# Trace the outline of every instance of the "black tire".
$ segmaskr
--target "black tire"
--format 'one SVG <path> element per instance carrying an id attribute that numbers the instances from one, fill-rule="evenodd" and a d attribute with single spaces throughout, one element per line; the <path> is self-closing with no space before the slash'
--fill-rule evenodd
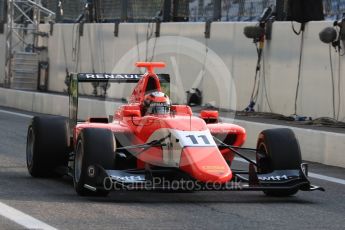
<path id="1" fill-rule="evenodd" d="M 103 189 L 101 190 L 99 189 L 95 192 L 88 189 L 84 187 L 86 181 L 88 176 L 88 170 L 90 166 L 100 165 L 105 169 L 114 169 L 114 164 L 116 144 L 115 138 L 112 131 L 106 129 L 90 128 L 84 128 L 81 132 L 78 138 L 75 154 L 76 154 L 74 163 L 73 176 L 74 188 L 78 195 L 83 196 L 107 196 L 110 191 Z"/>
<path id="2" fill-rule="evenodd" d="M 262 131 L 259 135 L 257 143 L 257 149 L 256 158 L 258 166 L 256 170 L 260 173 L 269 173 L 275 170 L 280 170 L 299 169 L 302 162 L 300 149 L 298 141 L 295 136 L 292 130 L 284 128 L 278 129 L 271 129 Z M 297 193 L 299 189 L 294 189 L 290 190 L 276 190 L 264 191 L 265 194 L 269 196 L 278 196 L 280 197 L 291 196 Z"/>
<path id="3" fill-rule="evenodd" d="M 56 176 L 60 175 L 54 170 L 60 166 L 67 166 L 69 157 L 69 134 L 68 121 L 65 117 L 53 116 L 35 116 L 32 120 L 28 128 L 27 139 L 26 154 L 27 168 L 32 177 L 47 177 Z"/>

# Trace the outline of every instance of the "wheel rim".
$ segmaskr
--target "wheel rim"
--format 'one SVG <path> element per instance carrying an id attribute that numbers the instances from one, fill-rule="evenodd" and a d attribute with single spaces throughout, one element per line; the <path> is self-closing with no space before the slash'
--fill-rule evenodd
<path id="1" fill-rule="evenodd" d="M 74 178 L 77 183 L 79 182 L 81 176 L 82 168 L 83 152 L 83 147 L 81 141 L 79 141 L 77 148 L 76 154 L 74 162 Z"/>
<path id="2" fill-rule="evenodd" d="M 27 143 L 26 151 L 26 155 L 27 165 L 29 169 L 32 168 L 33 163 L 34 147 L 35 138 L 33 129 L 31 127 L 28 132 Z"/>

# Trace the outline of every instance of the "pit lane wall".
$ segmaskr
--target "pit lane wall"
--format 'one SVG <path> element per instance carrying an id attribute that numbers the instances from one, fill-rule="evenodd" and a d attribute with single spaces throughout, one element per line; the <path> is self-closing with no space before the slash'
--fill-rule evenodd
<path id="1" fill-rule="evenodd" d="M 290 127 L 295 133 L 300 143 L 301 150 L 303 159 L 309 161 L 316 162 L 328 165 L 336 166 L 345 168 L 345 159 L 344 155 L 345 143 L 345 134 L 336 133 L 314 130 Z M 68 116 L 68 97 L 61 95 L 32 92 L 0 88 L 0 106 L 4 106 L 29 111 L 40 113 Z M 112 115 L 121 103 L 107 102 L 91 99 L 81 98 L 79 101 L 79 118 L 84 119 L 91 115 L 95 116 Z M 282 128 L 283 126 L 252 122 L 235 119 L 233 122 L 245 128 L 247 132 L 247 140 L 245 144 L 246 147 L 255 147 L 258 135 L 262 130 L 272 128 Z M 225 122 L 232 122 L 233 120 L 226 118 L 221 118 Z"/>
<path id="2" fill-rule="evenodd" d="M 48 40 L 42 37 L 40 45 L 47 45 L 49 52 L 50 71 L 49 78 L 49 91 L 63 92 L 66 87 L 64 83 L 66 64 L 70 72 L 76 71 L 89 72 L 114 72 L 121 73 L 140 72 L 134 66 L 134 62 L 146 60 L 165 61 L 168 65 L 167 69 L 157 71 L 168 73 L 172 76 L 172 83 L 175 87 L 172 91 L 172 98 L 174 102 L 185 103 L 185 91 L 191 88 L 201 72 L 205 69 L 205 78 L 200 87 L 203 91 L 204 97 L 204 103 L 209 103 L 221 107 L 242 110 L 248 105 L 254 82 L 254 75 L 257 57 L 256 50 L 252 40 L 246 38 L 243 34 L 243 28 L 254 23 L 213 22 L 211 26 L 210 38 L 206 41 L 204 37 L 205 23 L 161 23 L 160 38 L 155 38 L 155 24 L 150 26 L 146 23 L 120 23 L 118 37 L 114 37 L 114 24 L 84 24 L 83 35 L 78 39 L 79 30 L 78 25 L 70 24 L 54 24 L 53 33 Z M 264 51 L 264 66 L 262 66 L 262 76 L 265 75 L 265 80 L 261 80 L 257 111 L 278 113 L 286 115 L 294 114 L 294 101 L 297 83 L 299 53 L 301 37 L 294 34 L 290 22 L 276 22 L 273 24 L 272 41 L 267 41 Z M 328 45 L 323 43 L 319 40 L 318 33 L 327 26 L 333 25 L 329 22 L 310 22 L 306 27 L 301 68 L 301 78 L 299 96 L 297 103 L 297 114 L 315 118 L 322 117 L 333 117 L 332 106 L 332 85 L 328 49 Z M 340 99 L 345 98 L 344 57 L 338 62 L 337 53 L 332 50 L 335 85 L 335 105 L 337 106 Z M 120 98 L 128 96 L 133 86 L 115 84 L 109 91 L 109 96 Z M 340 101 L 339 120 L 345 121 L 345 101 Z M 80 89 L 84 93 L 91 93 L 93 87 L 89 84 Z M 3 74 L 4 52 L 0 53 L 0 70 Z M 153 33 L 147 49 L 146 44 L 148 28 Z M 0 48 L 4 50 L 4 35 L 0 35 Z M 230 74 L 220 70 L 222 66 L 221 60 L 228 69 Z M 49 25 L 41 25 L 41 30 L 49 32 Z M 182 38 L 192 39 L 196 44 L 191 45 Z M 210 47 L 206 57 L 206 49 L 202 48 L 203 43 Z M 169 46 L 164 40 L 167 36 L 171 36 Z M 141 49 L 136 48 L 137 44 L 141 44 Z M 294 27 L 298 28 L 299 24 L 295 23 Z M 340 69 L 340 79 L 337 78 Z M 219 59 L 215 58 L 212 51 Z"/>

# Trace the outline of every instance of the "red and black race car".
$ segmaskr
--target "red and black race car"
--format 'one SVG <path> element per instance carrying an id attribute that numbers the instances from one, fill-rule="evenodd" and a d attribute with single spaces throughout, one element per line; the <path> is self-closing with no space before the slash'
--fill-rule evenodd
<path id="1" fill-rule="evenodd" d="M 260 133 L 255 149 L 241 148 L 246 138 L 246 131 L 238 125 L 219 122 L 218 111 L 203 110 L 198 116 L 194 116 L 190 107 L 185 105 L 172 105 L 166 92 L 170 81 L 169 75 L 155 74 L 154 68 L 166 67 L 163 62 L 138 62 L 135 66 L 147 68 L 145 75 L 133 74 L 96 74 L 92 73 L 74 74 L 70 75 L 70 107 L 69 118 L 54 116 L 35 116 L 28 128 L 26 155 L 28 171 L 34 177 L 43 177 L 69 174 L 73 178 L 75 191 L 80 195 L 105 196 L 113 189 L 155 189 L 200 190 L 224 190 L 263 191 L 266 195 L 277 196 L 289 196 L 301 191 L 323 190 L 323 188 L 311 185 L 307 177 L 308 171 L 307 164 L 303 163 L 298 142 L 293 132 L 288 129 L 277 129 L 265 130 Z M 113 115 L 112 121 L 107 117 L 91 117 L 82 122 L 78 122 L 78 86 L 84 82 L 137 82 L 128 104 L 122 105 Z M 236 155 L 249 163 L 248 170 L 235 170 L 230 167 Z M 244 152 L 252 152 L 257 160 L 250 160 Z"/>

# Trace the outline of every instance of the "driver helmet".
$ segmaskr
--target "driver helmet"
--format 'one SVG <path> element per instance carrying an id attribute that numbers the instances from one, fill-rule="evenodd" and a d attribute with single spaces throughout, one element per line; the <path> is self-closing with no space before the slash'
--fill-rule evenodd
<path id="1" fill-rule="evenodd" d="M 168 114 L 170 113 L 170 109 L 171 103 L 169 98 L 165 93 L 157 91 L 145 95 L 143 103 L 143 110 L 144 114 L 157 114 L 159 115 Z"/>

